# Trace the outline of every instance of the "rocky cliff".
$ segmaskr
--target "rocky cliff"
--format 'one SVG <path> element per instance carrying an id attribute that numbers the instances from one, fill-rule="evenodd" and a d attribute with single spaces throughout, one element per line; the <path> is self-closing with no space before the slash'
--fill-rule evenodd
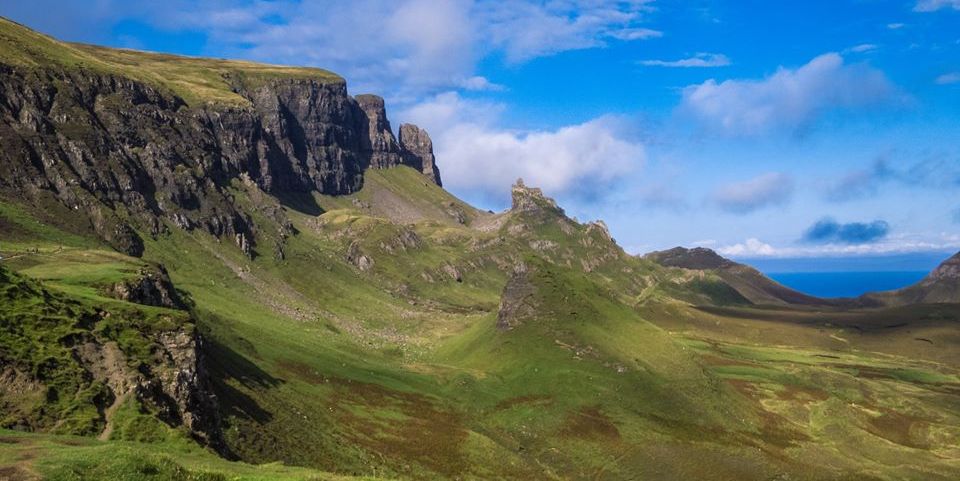
<path id="1" fill-rule="evenodd" d="M 218 80 L 243 101 L 229 103 L 188 101 L 164 85 L 138 79 L 114 68 L 51 64 L 23 66 L 0 57 L 0 194 L 42 206 L 52 201 L 86 218 L 99 237 L 118 250 L 137 257 L 144 250 L 142 235 L 158 236 L 170 228 L 199 229 L 234 242 L 249 255 L 255 255 L 257 231 L 250 214 L 235 202 L 229 189 L 233 181 L 242 180 L 280 197 L 297 193 L 348 194 L 360 189 L 366 168 L 385 168 L 410 164 L 439 184 L 440 178 L 433 160 L 429 136 L 417 127 L 411 142 L 397 142 L 386 118 L 383 99 L 370 95 L 351 97 L 342 78 L 276 74 L 255 77 L 224 69 Z"/>

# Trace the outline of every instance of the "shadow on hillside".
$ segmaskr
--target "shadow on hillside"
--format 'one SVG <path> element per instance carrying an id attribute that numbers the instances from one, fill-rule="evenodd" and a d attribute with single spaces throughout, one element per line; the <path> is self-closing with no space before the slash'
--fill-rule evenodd
<path id="1" fill-rule="evenodd" d="M 240 354 L 211 336 L 206 339 L 207 361 L 212 384 L 220 405 L 221 411 L 225 418 L 237 417 L 263 424 L 272 419 L 272 413 L 262 408 L 254 396 L 280 385 L 283 381 L 272 376 Z"/>
<path id="2" fill-rule="evenodd" d="M 285 192 L 275 194 L 277 198 L 283 206 L 311 216 L 319 216 L 325 212 L 310 192 Z"/>

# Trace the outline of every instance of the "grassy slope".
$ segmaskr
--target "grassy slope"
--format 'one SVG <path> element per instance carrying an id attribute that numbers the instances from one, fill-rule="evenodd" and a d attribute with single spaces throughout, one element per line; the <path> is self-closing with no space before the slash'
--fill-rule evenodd
<path id="1" fill-rule="evenodd" d="M 178 232 L 148 244 L 147 259 L 165 263 L 178 287 L 191 293 L 200 325 L 211 340 L 213 367 L 227 414 L 227 437 L 235 453 L 254 463 L 281 461 L 345 473 L 411 477 L 627 478 L 636 474 L 670 478 L 757 479 L 785 472 L 799 479 L 835 479 L 854 472 L 879 478 L 945 479 L 956 472 L 959 453 L 949 447 L 957 434 L 956 363 L 916 361 L 896 353 L 878 354 L 872 336 L 850 339 L 841 326 L 826 333 L 816 320 L 790 319 L 791 312 L 758 311 L 766 320 L 747 307 L 721 315 L 693 311 L 638 279 L 668 275 L 637 259 L 617 257 L 586 273 L 568 260 L 597 257 L 602 239 L 590 241 L 583 225 L 566 234 L 552 219 L 510 219 L 497 231 L 478 233 L 431 207 L 456 201 L 440 189 L 420 182 L 416 171 L 398 168 L 369 175 L 365 189 L 352 197 L 317 199 L 328 212 L 316 217 L 287 209 L 300 234 L 289 239 L 283 262 L 264 255 L 251 262 L 236 249 L 206 236 Z M 35 253 L 11 261 L 21 272 L 47 279 L 48 285 L 82 295 L 83 284 L 134 261 L 83 248 L 55 252 L 55 234 Z M 500 332 L 493 328 L 500 289 L 507 280 L 497 262 L 510 264 L 521 258 L 538 267 L 535 281 L 543 315 L 511 332 Z M 391 211 L 375 191 L 399 191 L 409 201 L 405 212 L 421 212 L 420 220 L 403 226 L 388 220 Z M 355 239 L 374 262 L 372 271 L 360 272 L 346 261 L 347 247 Z M 414 230 L 422 244 L 391 252 L 383 249 L 405 230 Z M 238 185 L 237 199 L 256 203 L 275 202 Z M 443 265 L 454 264 L 464 273 L 462 283 L 443 276 Z M 541 251 L 531 249 L 526 239 L 551 239 L 557 247 Z M 516 225 L 528 227 L 515 236 L 502 235 Z M 259 245 L 272 245 L 269 228 Z"/>
<path id="2" fill-rule="evenodd" d="M 321 69 L 270 65 L 239 61 L 187 57 L 129 50 L 122 50 L 61 42 L 0 17 L 0 63 L 30 67 L 58 67 L 81 68 L 108 74 L 120 75 L 169 89 L 190 104 L 209 102 L 230 105 L 246 105 L 247 101 L 233 91 L 227 77 L 231 76 L 251 87 L 272 78 L 312 79 L 327 82 L 343 83 L 343 79 L 335 74 Z"/>

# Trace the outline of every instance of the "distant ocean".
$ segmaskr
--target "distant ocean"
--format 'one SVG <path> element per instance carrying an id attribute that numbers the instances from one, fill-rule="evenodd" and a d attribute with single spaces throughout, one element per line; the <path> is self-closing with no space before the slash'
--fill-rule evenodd
<path id="1" fill-rule="evenodd" d="M 819 297 L 856 297 L 868 292 L 891 290 L 902 288 L 917 282 L 927 275 L 929 271 L 896 271 L 874 272 L 840 272 L 770 272 L 765 274 L 769 277 L 786 286 L 804 293 Z"/>

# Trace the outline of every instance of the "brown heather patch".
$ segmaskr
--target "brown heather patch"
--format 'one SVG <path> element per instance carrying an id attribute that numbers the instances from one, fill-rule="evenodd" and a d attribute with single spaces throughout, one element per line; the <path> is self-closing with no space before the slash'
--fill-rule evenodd
<path id="1" fill-rule="evenodd" d="M 799 402 L 805 405 L 814 402 L 824 401 L 830 398 L 830 394 L 823 390 L 817 388 L 792 385 L 784 385 L 782 389 L 776 393 L 778 399 L 785 401 L 790 401 Z"/>
<path id="2" fill-rule="evenodd" d="M 727 366 L 756 366 L 756 363 L 753 363 L 739 360 L 723 357 L 713 354 L 701 354 L 701 359 L 705 365 L 710 367 Z"/>
<path id="3" fill-rule="evenodd" d="M 753 383 L 743 380 L 727 379 L 726 381 L 740 393 L 755 402 L 754 412 L 759 422 L 758 428 L 759 432 L 755 437 L 746 439 L 746 442 L 779 459 L 786 460 L 788 459 L 783 450 L 804 441 L 811 441 L 810 437 L 789 420 L 781 415 L 766 410 L 759 401 L 762 396 Z M 781 392 L 777 393 L 778 398 L 804 402 L 811 402 L 804 399 L 808 396 L 818 396 L 825 395 L 829 397 L 825 392 L 817 393 L 819 390 L 790 385 L 784 385 L 785 390 L 790 392 L 787 398 L 781 397 Z"/>
<path id="4" fill-rule="evenodd" d="M 461 473 L 468 464 L 460 448 L 469 434 L 462 424 L 460 415 L 439 405 L 435 400 L 423 395 L 392 390 L 379 385 L 333 377 L 327 379 L 335 391 L 328 402 L 328 408 L 336 420 L 338 433 L 348 441 L 390 461 L 392 466 L 403 466 L 415 463 L 433 472 L 452 477 Z"/>
<path id="5" fill-rule="evenodd" d="M 913 436 L 911 436 L 911 430 L 915 427 L 920 428 L 927 424 L 926 420 L 915 416 L 903 414 L 888 408 L 875 408 L 882 412 L 881 416 L 868 418 L 866 429 L 870 433 L 883 438 L 891 442 L 908 447 L 922 449 L 928 449 L 931 447 L 926 443 L 918 440 Z"/>
<path id="6" fill-rule="evenodd" d="M 0 467 L 0 480 L 5 481 L 31 481 L 37 479 L 24 469 L 16 466 L 11 466 L 9 467 Z"/>
<path id="7" fill-rule="evenodd" d="M 615 441 L 620 440 L 620 433 L 616 426 L 608 416 L 601 411 L 599 407 L 595 406 L 583 407 L 576 411 L 568 413 L 559 432 L 562 436 L 599 441 L 606 440 Z"/>

